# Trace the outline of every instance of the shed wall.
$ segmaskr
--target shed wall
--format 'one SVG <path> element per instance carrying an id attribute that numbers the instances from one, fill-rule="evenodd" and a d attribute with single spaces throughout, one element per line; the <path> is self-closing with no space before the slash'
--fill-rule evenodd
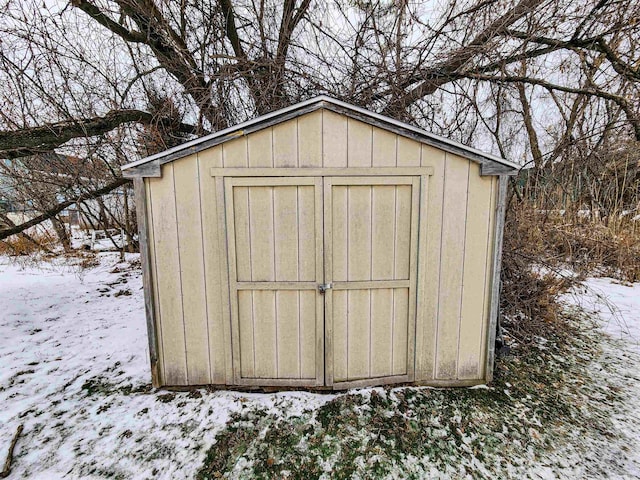
<path id="1" fill-rule="evenodd" d="M 224 214 L 221 187 L 209 173 L 211 167 L 433 167 L 434 173 L 428 180 L 426 204 L 428 222 L 420 227 L 420 234 L 426 236 L 426 252 L 421 252 L 418 275 L 422 275 L 424 288 L 416 325 L 416 381 L 435 384 L 480 381 L 485 377 L 486 335 L 488 322 L 498 178 L 493 176 L 480 176 L 480 166 L 476 163 L 327 110 L 320 110 L 163 165 L 161 178 L 145 178 L 153 288 L 158 336 L 158 366 L 161 385 L 233 384 L 230 346 L 226 249 L 224 233 L 218 229 Z"/>

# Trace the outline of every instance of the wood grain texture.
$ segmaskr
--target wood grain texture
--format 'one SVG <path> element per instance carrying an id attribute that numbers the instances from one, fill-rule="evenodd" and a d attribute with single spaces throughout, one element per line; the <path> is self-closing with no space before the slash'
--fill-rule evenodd
<path id="1" fill-rule="evenodd" d="M 161 318 L 164 365 L 163 380 L 166 385 L 188 385 L 187 361 L 182 306 L 182 293 L 176 212 L 176 204 L 174 184 L 173 164 L 169 164 L 163 167 L 163 178 L 149 178 L 149 183 L 151 200 L 153 205 L 153 223 L 154 239 L 156 250 L 156 262 L 159 308 Z"/>
<path id="2" fill-rule="evenodd" d="M 223 167 L 249 167 L 248 158 L 248 143 L 246 137 L 240 137 L 222 144 L 223 158 Z"/>
<path id="3" fill-rule="evenodd" d="M 395 167 L 397 160 L 397 148 L 398 136 L 395 134 L 379 128 L 373 128 L 372 143 L 372 167 Z"/>
<path id="4" fill-rule="evenodd" d="M 150 246 L 151 242 L 149 235 L 151 224 L 151 220 L 149 210 L 150 206 L 146 197 L 146 189 L 145 182 L 143 178 L 138 177 L 133 180 L 135 197 L 138 228 L 138 235 L 144 294 L 145 314 L 148 342 L 148 349 L 151 371 L 152 385 L 157 388 L 161 385 L 158 365 L 159 357 L 158 346 L 159 338 L 154 299 L 154 283 L 152 269 L 153 259 Z"/>
<path id="5" fill-rule="evenodd" d="M 298 118 L 298 167 L 322 167 L 322 136 L 322 111 L 317 111 L 304 115 Z"/>
<path id="6" fill-rule="evenodd" d="M 500 289 L 500 277 L 502 253 L 503 232 L 504 226 L 506 203 L 506 197 L 509 177 L 506 174 L 499 177 L 496 198 L 495 218 L 492 251 L 492 267 L 490 309 L 489 316 L 489 325 L 487 329 L 487 339 L 485 373 L 485 379 L 487 383 L 492 381 L 495 356 L 495 345 L 496 329 L 499 315 Z"/>
<path id="7" fill-rule="evenodd" d="M 266 128 L 266 129 L 258 131 L 247 136 L 247 143 L 248 167 L 274 167 L 274 156 L 273 147 L 272 128 Z M 242 149 L 239 147 L 240 155 L 242 154 Z"/>
<path id="8" fill-rule="evenodd" d="M 329 257 L 327 273 L 334 286 L 331 292 L 330 324 L 332 329 L 332 370 L 334 382 L 353 382 L 372 377 L 394 377 L 395 381 L 406 381 L 409 374 L 409 357 L 415 349 L 407 343 L 414 340 L 413 334 L 409 335 L 415 314 L 415 294 L 409 295 L 410 290 L 415 293 L 416 267 L 410 268 L 412 252 L 416 256 L 417 244 L 417 218 L 420 182 L 412 177 L 356 178 L 332 177 L 325 180 L 325 201 L 330 204 L 325 210 L 325 228 L 329 228 L 327 253 Z"/>
<path id="9" fill-rule="evenodd" d="M 274 167 L 298 167 L 298 128 L 297 119 L 294 119 L 274 126 L 273 131 Z"/>
<path id="10" fill-rule="evenodd" d="M 372 127 L 365 123 L 352 119 L 348 119 L 347 126 L 347 139 L 348 143 L 347 164 L 348 167 L 370 167 L 372 164 Z"/>
<path id="11" fill-rule="evenodd" d="M 445 166 L 445 179 L 443 205 L 440 273 L 438 307 L 437 348 L 436 379 L 455 379 L 457 374 L 458 343 L 464 261 L 466 213 L 469 170 L 469 161 L 448 154 Z"/>
<path id="12" fill-rule="evenodd" d="M 421 165 L 421 145 L 420 143 L 402 136 L 398 136 L 397 145 L 397 167 L 416 167 Z"/>
<path id="13" fill-rule="evenodd" d="M 227 380 L 226 365 L 230 347 L 230 338 L 225 337 L 225 324 L 228 324 L 228 316 L 223 305 L 228 304 L 228 289 L 222 279 L 221 272 L 227 277 L 226 256 L 226 242 L 220 243 L 220 233 L 224 234 L 224 224 L 220 224 L 218 208 L 223 208 L 218 205 L 219 187 L 215 179 L 209 176 L 210 168 L 222 166 L 222 147 L 216 147 L 198 154 L 200 211 L 202 231 L 201 232 L 206 295 L 207 329 L 208 334 L 211 384 L 224 384 Z"/>
<path id="14" fill-rule="evenodd" d="M 323 125 L 322 129 L 323 133 L 323 167 L 347 167 L 347 118 L 341 115 L 329 111 L 323 110 Z"/>
<path id="15" fill-rule="evenodd" d="M 241 384 L 315 385 L 328 369 L 326 381 L 341 386 L 367 384 L 369 376 L 394 381 L 412 374 L 414 351 L 416 382 L 475 382 L 488 375 L 491 309 L 496 309 L 494 278 L 498 193 L 496 178 L 483 176 L 479 165 L 433 147 L 357 119 L 326 110 L 317 110 L 253 132 L 187 158 L 162 166 L 162 178 L 148 179 L 145 194 L 149 210 L 149 247 L 157 330 L 158 379 L 164 385 L 230 383 L 239 378 Z M 225 198 L 221 177 L 239 175 L 229 197 Z M 312 286 L 330 280 L 336 287 L 320 298 Z M 418 230 L 419 256 L 411 256 L 411 230 Z M 421 175 L 419 206 L 414 204 L 414 176 Z M 227 251 L 229 220 L 233 225 L 233 253 Z M 322 195 L 322 176 L 333 179 L 333 187 Z M 413 224 L 419 214 L 422 222 L 417 229 Z M 225 212 L 225 201 L 234 205 Z"/>
<path id="16" fill-rule="evenodd" d="M 459 328 L 458 363 L 457 379 L 481 379 L 481 361 L 483 346 L 482 342 L 486 305 L 485 284 L 487 264 L 487 251 L 489 239 L 489 233 L 492 185 L 493 177 L 480 177 L 480 165 L 470 163 L 467 205 L 463 283 L 461 313 Z"/>
<path id="17" fill-rule="evenodd" d="M 418 273 L 422 287 L 422 302 L 418 312 L 418 322 L 416 328 L 416 381 L 428 381 L 435 378 L 436 346 L 440 274 L 443 207 L 445 164 L 445 153 L 423 144 L 421 156 L 421 166 L 433 168 L 433 174 L 423 181 L 425 194 L 421 198 L 420 208 L 425 210 L 421 213 L 422 221 L 421 230 L 424 234 L 424 245 L 420 252 L 421 257 L 420 262 L 424 267 Z"/>
<path id="18" fill-rule="evenodd" d="M 207 384 L 211 382 L 207 320 L 207 306 L 202 235 L 201 210 L 199 188 L 199 174 L 197 156 L 196 155 L 173 162 L 175 192 L 180 274 L 182 293 L 182 305 L 189 384 Z"/>
<path id="19" fill-rule="evenodd" d="M 322 329 L 322 301 L 317 293 L 317 284 L 321 280 L 322 260 L 322 229 L 321 180 L 307 177 L 249 178 L 228 178 L 225 195 L 232 200 L 227 203 L 230 253 L 238 259 L 232 273 L 236 277 L 231 284 L 232 298 L 237 298 L 237 319 L 234 324 L 237 354 L 240 362 L 236 382 L 243 385 L 262 385 L 273 379 L 273 384 L 302 385 L 319 385 L 323 380 L 322 357 L 323 348 Z M 306 258 L 302 261 L 301 250 Z"/>
<path id="20" fill-rule="evenodd" d="M 493 264 L 493 248 L 495 244 L 495 229 L 498 186 L 499 179 L 493 176 L 491 184 L 491 195 L 489 217 L 488 233 L 487 248 L 485 253 L 486 257 L 486 263 L 484 285 L 484 315 L 481 335 L 480 378 L 486 379 L 487 347 L 488 331 L 490 327 L 491 303 L 493 272 L 492 268 Z"/>

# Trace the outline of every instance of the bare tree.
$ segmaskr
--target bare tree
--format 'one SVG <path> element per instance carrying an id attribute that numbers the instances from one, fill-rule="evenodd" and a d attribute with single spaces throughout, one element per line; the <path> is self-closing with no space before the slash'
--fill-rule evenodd
<path id="1" fill-rule="evenodd" d="M 551 168 L 580 146 L 582 159 L 613 135 L 640 140 L 639 74 L 640 1 L 594 0 L 583 3 L 566 0 L 475 1 L 434 3 L 398 1 L 313 2 L 309 0 L 166 2 L 154 0 L 73 0 L 66 7 L 29 1 L 5 0 L 0 31 L 0 81 L 6 86 L 0 94 L 5 107 L 0 114 L 0 157 L 9 160 L 3 174 L 12 178 L 29 170 L 29 158 L 51 152 L 83 160 L 70 185 L 56 185 L 38 205 L 36 218 L 18 225 L 0 226 L 0 240 L 56 215 L 71 203 L 98 196 L 124 184 L 118 168 L 122 164 L 200 134 L 217 130 L 323 92 L 523 162 L 532 161 L 538 168 Z M 93 171 L 89 182 L 85 169 Z"/>

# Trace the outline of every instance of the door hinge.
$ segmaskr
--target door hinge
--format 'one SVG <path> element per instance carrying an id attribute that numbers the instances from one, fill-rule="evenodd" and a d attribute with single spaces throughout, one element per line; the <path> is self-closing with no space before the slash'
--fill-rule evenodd
<path id="1" fill-rule="evenodd" d="M 318 285 L 318 289 L 320 294 L 325 294 L 325 293 L 327 290 L 332 288 L 332 284 L 331 283 L 327 283 L 325 284 L 320 284 Z"/>

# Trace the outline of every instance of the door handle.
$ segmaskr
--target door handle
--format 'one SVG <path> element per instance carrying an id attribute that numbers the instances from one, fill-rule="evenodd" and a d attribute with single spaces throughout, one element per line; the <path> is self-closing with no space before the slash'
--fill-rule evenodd
<path id="1" fill-rule="evenodd" d="M 332 288 L 332 284 L 331 283 L 327 283 L 325 284 L 320 284 L 318 285 L 318 289 L 319 293 L 323 295 L 325 294 L 327 290 Z"/>

